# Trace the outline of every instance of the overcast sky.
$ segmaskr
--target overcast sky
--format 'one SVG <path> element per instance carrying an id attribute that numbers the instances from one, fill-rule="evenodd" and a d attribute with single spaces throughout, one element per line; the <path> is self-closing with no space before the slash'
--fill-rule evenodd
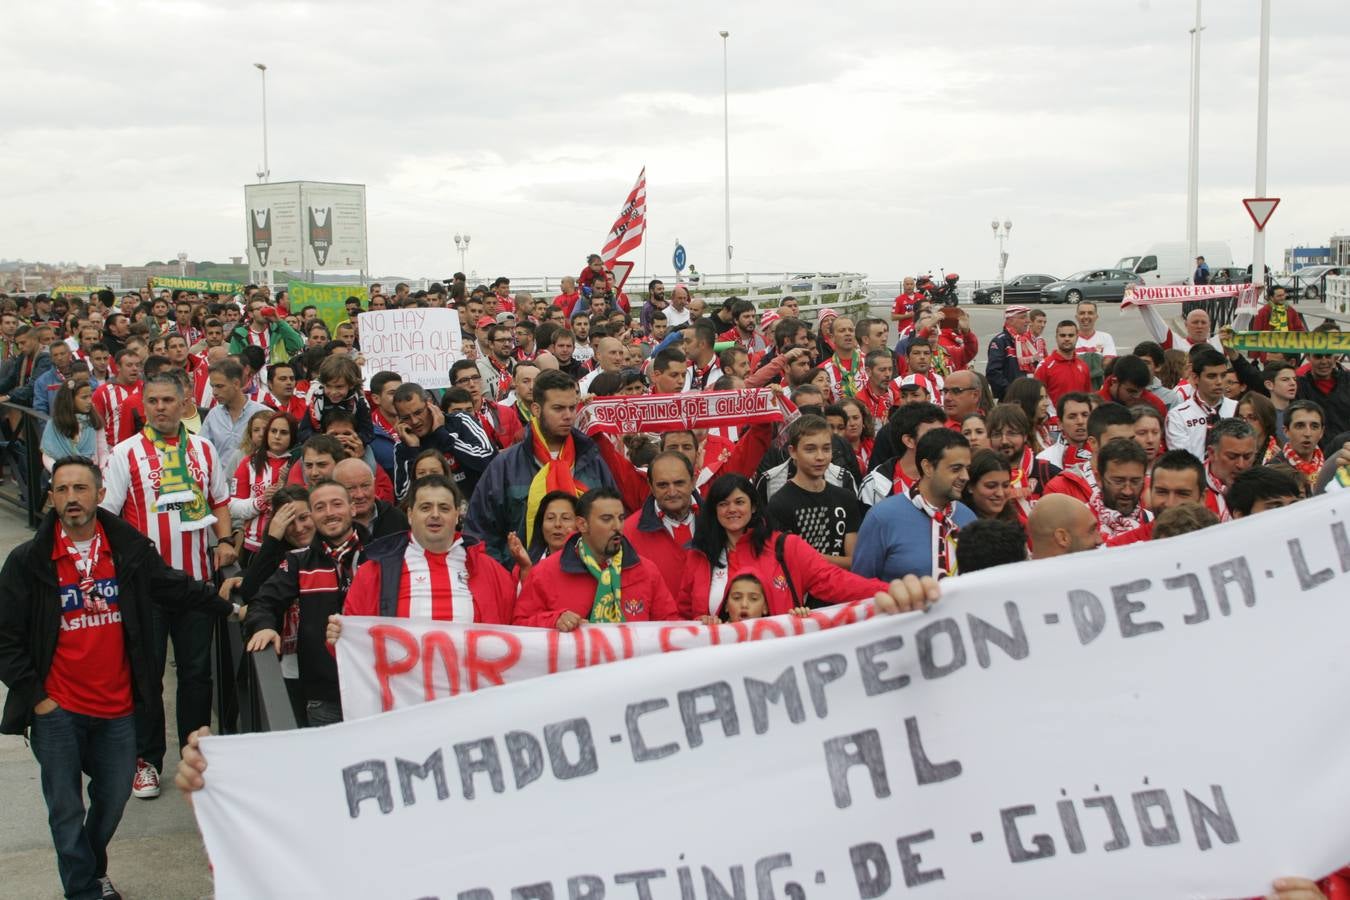
<path id="1" fill-rule="evenodd" d="M 366 183 L 372 272 L 440 277 L 458 268 L 451 235 L 472 234 L 468 266 L 482 276 L 574 273 L 600 244 L 641 167 L 648 168 L 649 272 L 667 273 L 676 237 L 702 272 L 723 270 L 722 42 L 717 30 L 729 29 L 732 229 L 736 271 L 863 270 L 879 280 L 946 266 L 969 278 L 997 275 L 991 218 L 1013 220 L 1009 270 L 1063 274 L 1184 236 L 1189 34 L 1195 8 L 1186 0 L 902 0 L 568 3 L 520 2 L 273 2 L 5 0 L 0 6 L 0 123 L 0 257 L 137 264 L 178 253 L 221 261 L 244 252 L 243 184 L 253 181 L 262 156 L 258 61 L 267 63 L 271 177 Z M 1278 0 L 1273 4 L 1268 193 L 1284 198 L 1268 230 L 1267 260 L 1277 269 L 1284 247 L 1350 231 L 1343 54 L 1350 18 L 1330 0 Z M 1208 0 L 1202 55 L 1200 239 L 1229 241 L 1238 264 L 1250 262 L 1252 228 L 1239 200 L 1253 193 L 1259 0 Z"/>

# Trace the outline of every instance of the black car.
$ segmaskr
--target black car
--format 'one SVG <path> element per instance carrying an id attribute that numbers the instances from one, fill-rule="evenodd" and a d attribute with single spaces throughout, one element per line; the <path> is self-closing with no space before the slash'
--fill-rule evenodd
<path id="1" fill-rule="evenodd" d="M 972 293 L 973 303 L 985 305 L 1005 302 L 1019 304 L 1039 302 L 1041 288 L 1058 280 L 1053 276 L 1042 274 L 1024 274 L 1006 282 L 1006 299 L 1000 296 L 1000 288 L 997 284 L 979 288 Z"/>

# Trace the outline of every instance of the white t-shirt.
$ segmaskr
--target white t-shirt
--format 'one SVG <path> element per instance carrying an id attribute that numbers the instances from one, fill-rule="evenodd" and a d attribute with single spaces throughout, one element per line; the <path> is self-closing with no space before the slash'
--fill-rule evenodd
<path id="1" fill-rule="evenodd" d="M 1105 357 L 1114 357 L 1118 355 L 1113 337 L 1108 333 L 1098 329 L 1091 337 L 1086 337 L 1080 334 L 1077 341 L 1076 349 L 1077 353 L 1098 353 Z"/>
<path id="2" fill-rule="evenodd" d="M 668 326 L 672 329 L 680 325 L 687 324 L 690 320 L 690 310 L 687 306 L 684 310 L 678 310 L 672 305 L 668 305 L 664 311 L 667 321 Z"/>

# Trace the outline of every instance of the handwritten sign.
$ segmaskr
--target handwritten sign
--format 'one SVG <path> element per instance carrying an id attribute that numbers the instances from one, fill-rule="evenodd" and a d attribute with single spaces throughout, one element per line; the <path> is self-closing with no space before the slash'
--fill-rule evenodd
<path id="1" fill-rule="evenodd" d="M 463 357 L 459 317 L 455 310 L 435 308 L 407 308 L 366 312 L 359 315 L 358 324 L 362 352 L 364 356 L 363 375 L 367 384 L 373 375 L 382 371 L 391 371 L 399 374 L 405 382 L 414 382 L 425 388 L 441 388 L 451 386 L 449 371 L 452 364 Z"/>
<path id="2" fill-rule="evenodd" d="M 1350 686 L 1344 636 L 1350 629 L 1350 496 L 1339 492 L 1169 540 L 995 568 L 945 581 L 943 600 L 926 614 L 882 616 L 798 636 L 643 656 L 479 691 L 324 728 L 205 739 L 206 785 L 193 804 L 213 864 L 219 900 L 272 896 L 281 883 L 292 896 L 502 900 L 517 898 L 871 898 L 892 897 L 1180 898 L 1264 896 L 1278 875 L 1324 876 L 1350 860 L 1344 805 L 1350 785 L 1350 720 L 1339 714 Z"/>

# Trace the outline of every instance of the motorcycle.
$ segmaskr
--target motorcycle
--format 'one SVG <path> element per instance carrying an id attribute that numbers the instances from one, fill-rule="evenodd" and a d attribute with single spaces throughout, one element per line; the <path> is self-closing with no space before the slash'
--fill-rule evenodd
<path id="1" fill-rule="evenodd" d="M 916 289 L 924 293 L 929 299 L 946 307 L 956 307 L 960 303 L 957 288 L 959 277 L 958 273 L 944 273 L 941 282 L 935 281 L 931 275 L 921 275 L 916 280 Z"/>

